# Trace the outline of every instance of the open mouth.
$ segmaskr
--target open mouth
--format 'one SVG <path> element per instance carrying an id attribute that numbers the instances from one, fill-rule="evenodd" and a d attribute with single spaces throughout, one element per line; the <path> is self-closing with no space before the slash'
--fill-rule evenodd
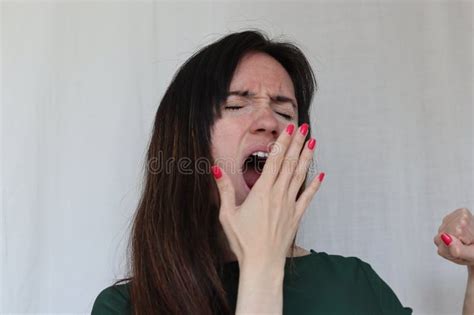
<path id="1" fill-rule="evenodd" d="M 248 187 L 251 189 L 260 176 L 263 170 L 265 164 L 268 157 L 268 153 L 261 151 L 256 151 L 248 156 L 244 162 L 242 168 L 242 172 L 244 180 Z"/>

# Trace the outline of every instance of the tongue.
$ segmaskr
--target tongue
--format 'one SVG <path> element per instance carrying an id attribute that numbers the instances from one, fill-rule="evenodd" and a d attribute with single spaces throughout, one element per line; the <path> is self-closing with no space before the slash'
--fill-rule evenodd
<path id="1" fill-rule="evenodd" d="M 244 179 L 249 188 L 252 188 L 256 181 L 257 181 L 261 174 L 256 171 L 254 167 L 248 167 L 243 174 Z"/>

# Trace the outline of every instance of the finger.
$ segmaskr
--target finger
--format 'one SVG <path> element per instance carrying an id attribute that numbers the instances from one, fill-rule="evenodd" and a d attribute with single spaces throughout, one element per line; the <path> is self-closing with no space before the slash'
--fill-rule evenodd
<path id="1" fill-rule="evenodd" d="M 294 174 L 295 169 L 300 159 L 301 151 L 302 147 L 305 142 L 305 138 L 308 132 L 309 125 L 307 123 L 303 123 L 295 134 L 289 147 L 285 157 L 277 179 L 275 184 L 285 191 L 287 191 L 290 181 Z"/>
<path id="2" fill-rule="evenodd" d="M 441 236 L 444 244 L 448 250 L 450 256 L 455 259 L 459 259 L 464 260 L 470 263 L 470 264 L 474 264 L 474 245 L 465 245 L 456 237 L 447 233 L 444 233 L 444 236 Z"/>
<path id="3" fill-rule="evenodd" d="M 441 236 L 444 232 L 445 231 L 440 231 L 434 238 L 433 240 L 435 245 L 438 246 L 440 246 L 444 244 L 441 238 Z"/>
<path id="4" fill-rule="evenodd" d="M 324 172 L 320 172 L 313 180 L 310 184 L 303 192 L 298 199 L 296 203 L 295 209 L 295 213 L 298 219 L 301 219 L 302 216 L 316 192 L 318 191 L 325 174 Z"/>
<path id="5" fill-rule="evenodd" d="M 445 223 L 442 224 L 438 231 L 439 236 L 444 232 L 448 233 L 457 237 L 464 245 L 469 245 L 474 243 L 474 233 L 473 235 L 474 227 L 474 222 L 472 222 L 472 218 L 464 214 L 459 213 L 456 217 L 452 218 L 449 224 Z"/>
<path id="6" fill-rule="evenodd" d="M 220 213 L 230 211 L 235 208 L 235 191 L 232 182 L 225 172 L 217 165 L 214 165 L 210 168 L 213 174 L 219 191 L 220 199 Z"/>
<path id="7" fill-rule="evenodd" d="M 438 238 L 437 242 L 438 246 L 438 251 L 437 251 L 439 255 L 448 260 L 455 261 L 456 259 L 451 256 L 448 248 L 451 244 L 452 240 L 453 239 L 442 236 L 444 237 L 440 237 L 444 234 L 446 234 L 444 232 L 440 232 L 438 235 L 439 240 Z"/>
<path id="8" fill-rule="evenodd" d="M 288 191 L 288 196 L 291 200 L 295 200 L 298 192 L 305 179 L 310 165 L 313 160 L 313 156 L 316 145 L 316 140 L 312 138 L 307 142 L 304 148 L 302 153 L 298 164 L 294 172 Z"/>
<path id="9" fill-rule="evenodd" d="M 284 158 L 288 147 L 291 142 L 294 133 L 295 125 L 290 122 L 285 129 L 279 136 L 277 140 L 273 145 L 270 152 L 268 157 L 265 163 L 260 177 L 254 185 L 263 185 L 271 187 L 275 181 L 277 177 L 281 167 L 282 162 Z"/>
<path id="10" fill-rule="evenodd" d="M 461 259 L 457 259 L 451 256 L 448 249 L 447 249 L 445 245 L 441 244 L 440 245 L 437 252 L 439 256 L 443 257 L 445 259 L 453 262 L 457 264 L 463 265 L 467 265 L 468 264 L 465 260 Z"/>

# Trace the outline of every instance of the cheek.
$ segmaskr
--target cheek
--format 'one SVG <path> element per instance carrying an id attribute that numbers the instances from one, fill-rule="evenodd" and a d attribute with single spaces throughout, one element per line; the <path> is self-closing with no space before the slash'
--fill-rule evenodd
<path id="1" fill-rule="evenodd" d="M 233 121 L 228 121 L 223 119 L 216 123 L 211 136 L 212 146 L 212 155 L 215 159 L 219 158 L 228 157 L 233 157 L 236 153 L 239 146 L 238 142 L 240 138 L 241 130 L 241 124 L 237 124 Z"/>

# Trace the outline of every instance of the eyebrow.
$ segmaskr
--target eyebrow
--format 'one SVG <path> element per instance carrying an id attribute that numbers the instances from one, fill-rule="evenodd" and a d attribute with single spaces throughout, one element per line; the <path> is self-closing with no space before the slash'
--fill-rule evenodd
<path id="1" fill-rule="evenodd" d="M 234 95 L 244 97 L 248 99 L 253 99 L 256 95 L 257 94 L 248 91 L 248 90 L 243 91 L 237 90 L 233 91 L 231 91 L 227 93 L 227 98 L 230 96 Z M 297 108 L 296 103 L 296 101 L 289 97 L 282 95 L 277 95 L 275 96 L 271 96 L 270 99 L 275 102 L 290 102 L 295 109 Z"/>

